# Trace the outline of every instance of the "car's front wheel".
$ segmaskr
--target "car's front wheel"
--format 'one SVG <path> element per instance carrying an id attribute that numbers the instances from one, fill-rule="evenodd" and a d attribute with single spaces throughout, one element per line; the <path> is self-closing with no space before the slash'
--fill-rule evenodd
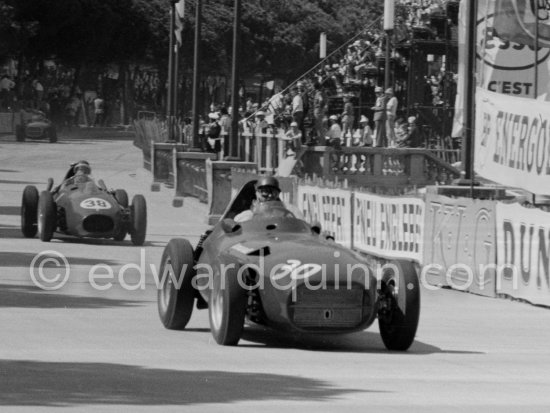
<path id="1" fill-rule="evenodd" d="M 42 191 L 39 198 L 38 207 L 38 231 L 40 239 L 45 242 L 49 242 L 52 238 L 57 225 L 57 215 L 55 202 L 54 202 L 52 193 L 48 191 Z"/>
<path id="2" fill-rule="evenodd" d="M 57 133 L 56 128 L 52 126 L 53 127 L 49 128 L 48 133 L 49 142 L 52 143 L 56 143 L 57 141 Z"/>
<path id="3" fill-rule="evenodd" d="M 160 282 L 157 300 L 159 316 L 164 326 L 169 329 L 184 329 L 186 326 L 192 314 L 195 295 L 195 291 L 192 282 L 195 272 L 194 268 L 193 249 L 190 243 L 185 239 L 177 238 L 170 240 L 163 252 L 159 275 Z"/>
<path id="4" fill-rule="evenodd" d="M 23 235 L 27 238 L 33 238 L 37 232 L 37 215 L 39 199 L 39 194 L 37 188 L 31 185 L 25 187 L 22 198 L 21 215 L 21 228 Z"/>
<path id="5" fill-rule="evenodd" d="M 237 271 L 230 271 L 222 271 L 222 274 L 213 277 L 211 293 L 209 304 L 209 318 L 212 335 L 218 344 L 225 345 L 236 345 L 241 338 L 246 312 L 247 297 L 246 291 L 238 280 L 238 275 Z"/>
<path id="6" fill-rule="evenodd" d="M 419 321 L 420 305 L 420 289 L 418 276 L 413 264 L 407 261 L 395 260 L 388 263 L 383 268 L 381 283 L 378 318 L 380 333 L 385 346 L 388 350 L 405 351 L 410 347 L 414 340 Z"/>
<path id="7" fill-rule="evenodd" d="M 19 142 L 24 142 L 25 140 L 25 130 L 23 125 L 17 125 L 16 128 L 16 141 Z"/>
<path id="8" fill-rule="evenodd" d="M 146 234 L 147 218 L 147 210 L 145 198 L 141 195 L 134 195 L 130 209 L 131 225 L 130 232 L 132 243 L 135 245 L 143 245 L 145 238 Z"/>

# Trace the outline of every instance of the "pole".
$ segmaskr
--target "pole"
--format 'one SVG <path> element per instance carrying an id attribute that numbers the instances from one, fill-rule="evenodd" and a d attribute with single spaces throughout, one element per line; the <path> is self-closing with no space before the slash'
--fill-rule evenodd
<path id="1" fill-rule="evenodd" d="M 173 121 L 173 82 L 174 84 L 173 71 L 174 59 L 173 55 L 174 45 L 174 27 L 175 23 L 174 19 L 175 15 L 175 6 L 173 2 L 170 2 L 170 18 L 169 41 L 169 50 L 168 73 L 167 98 L 167 108 L 168 136 L 168 140 L 173 140 L 173 129 L 172 125 Z"/>
<path id="2" fill-rule="evenodd" d="M 173 90 L 173 123 L 172 128 L 173 126 L 174 139 L 176 139 L 176 132 L 177 130 L 176 123 L 178 111 L 178 87 L 179 83 L 178 78 L 179 54 L 179 46 L 176 42 L 174 49 L 174 60 L 173 77 L 174 81 Z M 181 138 L 181 133 L 177 138 L 179 143 Z"/>
<path id="3" fill-rule="evenodd" d="M 386 39 L 385 62 L 385 79 L 384 83 L 385 85 L 385 89 L 391 87 L 391 75 L 390 77 L 391 65 L 390 61 L 391 59 L 391 35 L 392 31 L 387 29 L 386 34 Z"/>
<path id="4" fill-rule="evenodd" d="M 474 173 L 473 169 L 475 126 L 475 90 L 476 86 L 475 75 L 476 37 L 475 33 L 477 9 L 475 0 L 468 0 L 463 4 L 467 7 L 465 15 L 467 15 L 465 39 L 467 54 L 464 87 L 464 107 L 465 125 L 463 134 L 462 155 L 466 183 L 470 183 L 471 187 L 471 194 L 473 198 L 473 181 Z"/>
<path id="5" fill-rule="evenodd" d="M 240 31 L 241 9 L 241 0 L 235 0 L 234 5 L 234 16 L 233 39 L 232 73 L 232 112 L 231 135 L 229 153 L 230 157 L 234 159 L 239 159 L 239 152 L 238 148 L 239 140 L 238 136 L 239 130 L 238 126 L 239 122 L 239 69 L 240 47 Z"/>
<path id="6" fill-rule="evenodd" d="M 200 41 L 202 21 L 202 0 L 196 0 L 195 15 L 195 28 L 194 51 L 193 87 L 192 100 L 192 107 L 193 119 L 192 123 L 193 129 L 193 148 L 197 149 L 201 147 L 199 136 L 199 113 L 198 102 L 200 78 L 199 68 L 200 54 Z"/>

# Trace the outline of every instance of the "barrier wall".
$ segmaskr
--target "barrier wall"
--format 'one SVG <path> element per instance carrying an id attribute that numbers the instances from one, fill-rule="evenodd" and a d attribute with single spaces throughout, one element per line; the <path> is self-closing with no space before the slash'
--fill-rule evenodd
<path id="1" fill-rule="evenodd" d="M 202 202 L 207 202 L 208 196 L 208 192 L 206 180 L 206 159 L 215 160 L 217 156 L 216 154 L 197 152 L 174 152 L 173 158 L 175 175 L 174 176 L 174 183 L 175 197 L 182 197 L 186 195 L 197 197 Z"/>
<path id="2" fill-rule="evenodd" d="M 0 133 L 4 134 L 13 133 L 14 131 L 14 114 L 10 112 L 3 112 L 5 113 L 0 113 Z"/>
<path id="3" fill-rule="evenodd" d="M 173 184 L 174 179 L 173 168 L 174 162 L 173 164 L 174 151 L 179 152 L 184 152 L 187 145 L 174 143 L 163 143 L 151 142 L 151 170 L 153 177 L 153 183 L 163 182 Z"/>
<path id="4" fill-rule="evenodd" d="M 495 297 L 495 285 L 496 271 L 489 266 L 496 262 L 495 218 L 497 201 L 493 201 L 464 198 L 451 198 L 434 194 L 427 194 L 425 200 L 425 231 L 423 243 L 424 251 L 422 263 L 424 267 L 425 280 L 428 284 L 436 286 L 447 286 L 491 297 Z"/>
<path id="5" fill-rule="evenodd" d="M 497 293 L 504 294 L 536 304 L 550 306 L 550 214 L 537 209 L 523 207 L 518 204 L 508 204 L 498 203 L 496 207 L 497 261 L 498 272 L 497 277 Z"/>

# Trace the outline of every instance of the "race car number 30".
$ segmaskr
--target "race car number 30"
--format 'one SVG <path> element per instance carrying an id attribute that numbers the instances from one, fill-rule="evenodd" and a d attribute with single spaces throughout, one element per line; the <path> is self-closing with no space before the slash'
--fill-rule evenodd
<path id="1" fill-rule="evenodd" d="M 107 201 L 103 199 L 99 198 L 89 198 L 84 200 L 80 203 L 80 207 L 87 209 L 93 209 L 97 210 L 102 209 L 109 209 L 111 208 L 111 204 Z"/>

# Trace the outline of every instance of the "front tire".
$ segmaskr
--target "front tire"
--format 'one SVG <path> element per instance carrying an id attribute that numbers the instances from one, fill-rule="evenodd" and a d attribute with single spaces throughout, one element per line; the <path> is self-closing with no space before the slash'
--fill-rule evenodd
<path id="1" fill-rule="evenodd" d="M 30 185 L 25 187 L 22 198 L 21 215 L 21 228 L 23 235 L 27 238 L 34 238 L 38 230 L 37 225 L 37 218 L 39 198 L 39 194 L 37 188 L 34 186 Z"/>
<path id="2" fill-rule="evenodd" d="M 46 191 L 42 191 L 39 198 L 38 207 L 38 230 L 40 239 L 45 242 L 49 242 L 52 238 L 57 225 L 57 217 L 56 206 L 51 192 Z"/>
<path id="3" fill-rule="evenodd" d="M 55 128 L 56 127 L 51 127 L 48 132 L 49 138 L 49 142 L 52 143 L 56 143 L 57 141 L 57 132 Z"/>
<path id="4" fill-rule="evenodd" d="M 246 312 L 247 297 L 245 289 L 239 284 L 237 271 L 227 271 L 218 276 L 214 276 L 209 303 L 209 318 L 212 335 L 218 344 L 223 345 L 237 345 L 242 333 Z"/>
<path id="5" fill-rule="evenodd" d="M 168 329 L 180 330 L 185 328 L 192 314 L 194 304 L 195 292 L 192 282 L 195 272 L 194 268 L 193 249 L 190 243 L 185 239 L 177 238 L 170 240 L 163 252 L 159 275 L 161 278 L 161 284 L 157 296 L 157 300 L 159 316 L 164 326 Z"/>
<path id="6" fill-rule="evenodd" d="M 383 270 L 381 282 L 380 301 L 382 305 L 379 311 L 378 317 L 380 333 L 384 344 L 388 350 L 401 351 L 407 350 L 413 343 L 418 326 L 420 309 L 420 289 L 418 277 L 413 264 L 406 261 L 396 260 L 391 262 Z"/>
<path id="7" fill-rule="evenodd" d="M 130 206 L 131 226 L 130 232 L 131 238 L 133 244 L 138 246 L 143 244 L 145 240 L 146 233 L 147 219 L 147 211 L 145 198 L 141 195 L 135 195 L 132 201 L 132 205 Z"/>

